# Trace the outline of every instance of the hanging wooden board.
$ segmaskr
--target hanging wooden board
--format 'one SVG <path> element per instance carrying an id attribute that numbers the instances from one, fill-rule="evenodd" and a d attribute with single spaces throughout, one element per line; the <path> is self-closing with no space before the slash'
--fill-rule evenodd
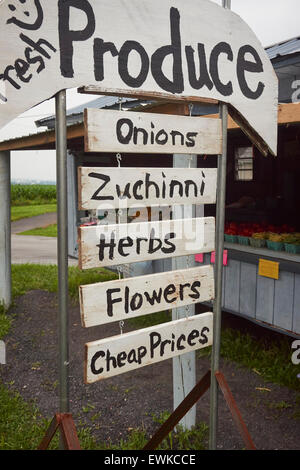
<path id="1" fill-rule="evenodd" d="M 265 50 L 247 24 L 235 13 L 207 0 L 150 0 L 104 0 L 98 1 L 60 0 L 56 1 L 42 0 L 27 1 L 11 2 L 7 0 L 0 3 L 0 129 L 23 112 L 52 97 L 60 90 L 88 85 L 96 87 L 99 94 L 124 95 L 146 99 L 183 100 L 187 102 L 196 102 L 204 99 L 229 103 L 233 117 L 262 151 L 276 153 L 277 147 L 277 124 L 278 80 Z"/>
<path id="2" fill-rule="evenodd" d="M 214 217 L 202 218 L 167 220 L 155 222 L 149 222 L 111 225 L 102 225 L 83 227 L 79 227 L 79 269 L 85 269 L 117 265 L 126 263 L 180 256 L 202 252 L 209 252 L 214 251 L 215 239 L 215 221 Z"/>
<path id="3" fill-rule="evenodd" d="M 113 152 L 136 153 L 151 153 L 170 154 L 179 153 L 186 154 L 190 153 L 197 154 L 216 155 L 222 153 L 222 132 L 220 119 L 165 115 L 161 114 L 91 109 L 86 109 L 84 114 L 85 136 L 85 152 Z"/>
<path id="4" fill-rule="evenodd" d="M 89 167 L 78 167 L 78 198 L 79 210 L 132 208 L 136 207 L 159 206 L 181 204 L 214 204 L 216 200 L 217 169 L 213 168 L 202 169 L 192 168 L 129 168 L 115 167 L 111 168 Z"/>
<path id="5" fill-rule="evenodd" d="M 214 276 L 213 267 L 209 265 L 193 268 L 148 275 L 80 286 L 80 306 L 82 326 L 89 327 L 126 319 L 196 303 L 208 301 L 214 299 Z"/>
<path id="6" fill-rule="evenodd" d="M 86 355 L 85 366 L 85 383 L 91 383 L 127 372 L 131 371 L 138 368 L 172 358 L 181 354 L 206 347 L 212 345 L 213 321 L 213 312 L 207 312 L 198 315 L 119 335 L 88 343 L 85 346 Z"/>

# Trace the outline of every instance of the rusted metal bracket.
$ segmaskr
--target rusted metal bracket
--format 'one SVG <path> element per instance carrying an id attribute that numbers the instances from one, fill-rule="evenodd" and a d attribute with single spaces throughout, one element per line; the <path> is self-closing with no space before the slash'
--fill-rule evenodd
<path id="1" fill-rule="evenodd" d="M 163 440 L 170 433 L 183 417 L 197 402 L 204 393 L 209 389 L 211 381 L 211 371 L 208 371 L 201 379 L 170 416 L 156 432 L 144 447 L 143 450 L 155 450 Z M 215 375 L 226 402 L 233 417 L 235 423 L 248 450 L 256 450 L 253 442 L 244 422 L 224 376 L 220 371 L 216 371 Z"/>
<path id="2" fill-rule="evenodd" d="M 64 450 L 81 450 L 79 441 L 76 429 L 71 413 L 56 413 L 49 426 L 44 437 L 38 447 L 38 450 L 46 450 L 58 429 L 59 429 L 63 444 Z"/>

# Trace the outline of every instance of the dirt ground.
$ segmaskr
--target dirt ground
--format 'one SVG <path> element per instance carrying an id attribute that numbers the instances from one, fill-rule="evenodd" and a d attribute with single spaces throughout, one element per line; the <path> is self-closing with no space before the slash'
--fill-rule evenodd
<path id="1" fill-rule="evenodd" d="M 111 441 L 115 443 L 126 437 L 132 428 L 144 428 L 150 436 L 159 425 L 153 421 L 152 414 L 158 414 L 163 411 L 172 411 L 172 361 L 168 360 L 89 385 L 84 384 L 84 346 L 86 342 L 119 334 L 119 325 L 115 323 L 100 327 L 86 328 L 81 327 L 79 306 L 70 305 L 70 317 L 69 321 L 70 333 L 70 397 L 71 411 L 76 423 L 83 421 L 92 427 L 94 436 L 100 441 Z M 32 291 L 18 299 L 10 313 L 15 316 L 12 331 L 5 340 L 7 347 L 7 364 L 1 367 L 1 378 L 4 383 L 14 382 L 11 387 L 20 392 L 24 399 L 29 401 L 33 399 L 44 416 L 50 418 L 59 411 L 58 386 L 58 346 L 57 295 L 46 292 Z M 299 436 L 300 420 L 295 418 L 296 400 L 300 393 L 264 381 L 257 373 L 239 367 L 233 363 L 221 361 L 221 370 L 224 374 L 257 449 L 262 450 L 300 450 Z M 220 394 L 219 405 L 218 449 L 239 450 L 244 448 L 244 444 L 237 430 L 222 396 Z M 197 403 L 197 422 L 203 421 L 209 424 L 209 391 Z M 199 380 L 210 367 L 209 359 L 197 359 L 197 375 Z M 287 403 L 288 407 L 275 406 L 281 403 Z M 124 332 L 130 330 L 126 324 Z"/>

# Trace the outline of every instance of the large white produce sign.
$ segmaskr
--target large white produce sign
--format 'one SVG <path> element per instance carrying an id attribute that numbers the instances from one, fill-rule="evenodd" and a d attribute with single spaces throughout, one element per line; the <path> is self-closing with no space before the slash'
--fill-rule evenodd
<path id="1" fill-rule="evenodd" d="M 97 85 L 104 94 L 126 94 L 149 97 L 179 97 L 192 101 L 198 98 L 208 98 L 228 103 L 233 117 L 263 151 L 276 153 L 277 141 L 277 114 L 278 82 L 271 63 L 255 35 L 238 15 L 207 0 L 3 0 L 0 4 L 0 129 L 24 111 L 51 97 L 62 89 L 88 85 Z"/>

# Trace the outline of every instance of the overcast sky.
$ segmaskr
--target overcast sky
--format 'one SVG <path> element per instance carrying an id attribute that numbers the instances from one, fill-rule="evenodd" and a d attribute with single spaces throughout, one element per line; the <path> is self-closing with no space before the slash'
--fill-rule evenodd
<path id="1" fill-rule="evenodd" d="M 238 14 L 245 20 L 255 33 L 264 47 L 299 36 L 300 36 L 300 0 L 232 0 L 231 5 L 232 10 Z M 34 178 L 36 180 L 56 180 L 55 154 L 53 151 L 41 152 L 31 152 L 12 152 L 12 180 L 25 180 Z M 4 140 L 12 137 L 36 132 L 34 121 L 41 118 L 54 113 L 54 101 L 53 99 L 33 108 L 20 116 L 7 126 L 0 133 L 0 140 Z M 76 90 L 69 90 L 67 96 L 67 107 L 70 108 L 87 101 L 95 99 L 95 96 L 90 96 L 78 95 Z M 222 0 L 213 0 L 215 3 L 222 4 Z"/>

